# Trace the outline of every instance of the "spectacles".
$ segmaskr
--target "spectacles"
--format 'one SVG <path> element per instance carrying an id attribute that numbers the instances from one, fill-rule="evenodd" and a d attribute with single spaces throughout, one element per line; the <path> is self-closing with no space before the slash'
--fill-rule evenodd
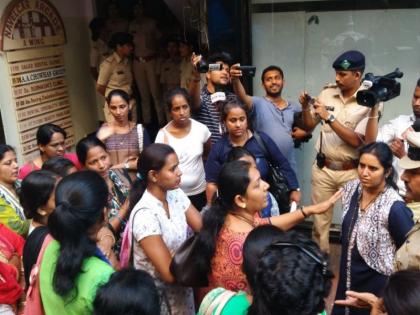
<path id="1" fill-rule="evenodd" d="M 292 247 L 297 248 L 300 250 L 322 267 L 322 275 L 326 276 L 328 270 L 327 265 L 328 267 L 327 261 L 319 257 L 315 254 L 301 245 L 288 242 L 277 242 L 272 244 L 269 246 L 284 247 Z"/>

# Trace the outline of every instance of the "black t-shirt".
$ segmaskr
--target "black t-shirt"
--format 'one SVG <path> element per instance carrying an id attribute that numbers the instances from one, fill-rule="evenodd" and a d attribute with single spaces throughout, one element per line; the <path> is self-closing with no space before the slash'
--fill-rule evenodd
<path id="1" fill-rule="evenodd" d="M 41 226 L 34 229 L 27 238 L 24 246 L 23 253 L 23 260 L 24 272 L 26 287 L 27 289 L 29 286 L 29 278 L 32 268 L 36 263 L 43 244 L 45 238 L 49 232 L 47 226 Z"/>

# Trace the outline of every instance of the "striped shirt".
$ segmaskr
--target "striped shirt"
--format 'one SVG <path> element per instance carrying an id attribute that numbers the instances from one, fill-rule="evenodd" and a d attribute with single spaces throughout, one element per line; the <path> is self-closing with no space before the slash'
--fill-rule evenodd
<path id="1" fill-rule="evenodd" d="M 213 144 L 217 142 L 221 137 L 224 132 L 224 128 L 222 126 L 220 116 L 220 112 L 216 104 L 212 104 L 211 99 L 211 94 L 208 90 L 206 84 L 202 89 L 200 93 L 200 100 L 201 98 L 200 108 L 196 115 L 196 120 L 197 120 L 207 126 L 211 133 L 211 143 Z M 230 92 L 225 92 L 227 99 L 238 101 L 236 95 Z"/>

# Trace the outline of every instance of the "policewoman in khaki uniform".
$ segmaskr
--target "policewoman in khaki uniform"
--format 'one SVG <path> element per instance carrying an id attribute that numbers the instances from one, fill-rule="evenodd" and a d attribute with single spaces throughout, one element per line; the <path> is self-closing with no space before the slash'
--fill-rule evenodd
<path id="1" fill-rule="evenodd" d="M 106 97 L 109 93 L 111 91 L 115 89 L 120 89 L 125 91 L 132 98 L 132 85 L 133 79 L 131 62 L 129 58 L 133 51 L 133 45 L 132 36 L 127 33 L 116 33 L 112 35 L 109 45 L 113 50 L 113 53 L 102 62 L 100 66 L 97 82 L 97 91 L 102 95 Z M 111 122 L 113 118 L 109 112 L 106 103 L 104 106 L 104 113 L 107 122 Z M 136 122 L 135 105 L 134 100 L 130 102 L 130 107 L 132 111 L 132 120 Z"/>
<path id="2" fill-rule="evenodd" d="M 401 158 L 399 162 L 400 167 L 404 169 L 404 171 L 401 177 L 405 184 L 407 190 L 406 197 L 410 199 L 413 202 L 407 204 L 408 207 L 413 209 L 419 205 L 420 201 L 420 132 L 410 132 L 407 136 L 407 140 L 409 147 L 407 155 Z M 407 239 L 397 252 L 395 266 L 396 270 L 400 270 L 412 268 L 420 269 L 420 221 L 417 221 L 414 227 L 407 235 Z"/>
<path id="3" fill-rule="evenodd" d="M 321 132 L 316 144 L 317 158 L 312 167 L 311 193 L 312 203 L 318 203 L 329 198 L 348 181 L 357 178 L 358 153 L 357 148 L 363 144 L 366 122 L 360 122 L 368 115 L 370 108 L 356 104 L 356 93 L 361 89 L 361 81 L 365 65 L 365 57 L 360 51 L 347 51 L 339 56 L 333 63 L 336 75 L 336 84 L 326 85 L 312 105 L 306 92 L 301 94 L 299 100 L 302 105 L 302 114 L 305 125 L 310 129 L 315 128 L 317 124 L 321 123 Z M 323 251 L 329 252 L 329 231 L 333 216 L 333 206 L 327 212 L 314 216 L 313 237 Z"/>

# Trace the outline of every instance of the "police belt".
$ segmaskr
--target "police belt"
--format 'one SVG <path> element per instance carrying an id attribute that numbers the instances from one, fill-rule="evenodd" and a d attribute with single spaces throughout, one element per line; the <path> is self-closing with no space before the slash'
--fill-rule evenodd
<path id="1" fill-rule="evenodd" d="M 344 162 L 338 161 L 334 161 L 329 159 L 325 159 L 325 163 L 324 166 L 332 170 L 341 171 L 354 169 L 358 167 L 358 160 L 342 161 Z"/>

